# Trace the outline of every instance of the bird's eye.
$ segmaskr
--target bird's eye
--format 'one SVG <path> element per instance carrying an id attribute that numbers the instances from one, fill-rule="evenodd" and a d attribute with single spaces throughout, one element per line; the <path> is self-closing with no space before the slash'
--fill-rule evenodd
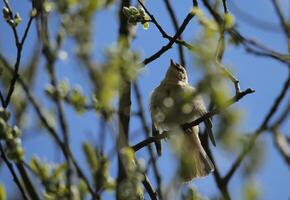
<path id="1" fill-rule="evenodd" d="M 183 69 L 182 69 L 178 67 L 177 69 L 179 72 L 183 72 Z"/>

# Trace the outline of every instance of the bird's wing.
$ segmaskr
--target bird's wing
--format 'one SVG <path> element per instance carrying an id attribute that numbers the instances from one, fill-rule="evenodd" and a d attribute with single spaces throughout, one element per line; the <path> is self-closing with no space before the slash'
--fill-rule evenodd
<path id="1" fill-rule="evenodd" d="M 195 101 L 194 101 L 196 105 L 194 106 L 197 108 L 197 112 L 198 112 L 200 116 L 204 116 L 207 112 L 206 108 L 203 101 L 202 97 L 198 95 L 198 96 L 195 97 Z M 208 135 L 210 139 L 212 144 L 215 146 L 216 146 L 216 144 L 213 132 L 212 131 L 212 122 L 211 118 L 208 118 L 204 120 L 205 128 L 206 128 L 206 132 Z"/>
<path id="2" fill-rule="evenodd" d="M 203 122 L 205 123 L 206 131 L 213 145 L 216 146 L 216 144 L 213 132 L 212 131 L 212 120 L 209 118 L 208 118 Z"/>

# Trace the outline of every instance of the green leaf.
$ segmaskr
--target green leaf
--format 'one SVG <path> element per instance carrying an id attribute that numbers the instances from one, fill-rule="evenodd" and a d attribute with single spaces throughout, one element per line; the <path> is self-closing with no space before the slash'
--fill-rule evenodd
<path id="1" fill-rule="evenodd" d="M 6 195 L 5 188 L 1 183 L 0 185 L 0 200 L 6 200 Z"/>
<path id="2" fill-rule="evenodd" d="M 87 143 L 83 143 L 83 150 L 85 154 L 86 159 L 92 172 L 93 172 L 98 169 L 99 163 L 97 157 L 97 155 L 94 148 L 90 145 L 92 144 Z"/>
<path id="3" fill-rule="evenodd" d="M 250 180 L 245 183 L 244 190 L 244 199 L 247 200 L 259 200 L 261 196 L 261 189 L 257 182 L 256 182 L 252 180 L 252 181 Z"/>
<path id="4" fill-rule="evenodd" d="M 143 28 L 146 30 L 148 30 L 149 26 L 149 22 L 145 22 L 144 24 L 143 22 Z"/>
<path id="5" fill-rule="evenodd" d="M 198 192 L 194 187 L 190 186 L 189 185 L 186 189 L 186 191 L 182 192 L 181 197 L 182 200 L 205 200 L 208 199 L 204 197 L 200 194 Z"/>
<path id="6" fill-rule="evenodd" d="M 235 23 L 235 19 L 234 16 L 228 13 L 227 12 L 224 16 L 225 26 L 226 29 L 229 29 L 233 27 Z"/>
<path id="7" fill-rule="evenodd" d="M 81 89 L 79 88 L 73 88 L 70 93 L 70 95 L 69 99 L 70 99 L 72 105 L 73 105 L 77 112 L 82 113 L 85 111 L 85 107 L 87 103 L 87 99 L 86 98 L 82 93 Z"/>

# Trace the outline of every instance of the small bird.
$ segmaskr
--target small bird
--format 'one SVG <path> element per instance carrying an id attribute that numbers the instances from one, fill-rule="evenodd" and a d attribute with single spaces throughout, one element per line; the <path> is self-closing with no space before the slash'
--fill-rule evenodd
<path id="1" fill-rule="evenodd" d="M 189 123 L 202 116 L 207 112 L 204 102 L 201 96 L 197 94 L 196 89 L 188 84 L 188 79 L 186 71 L 182 65 L 178 64 L 171 60 L 170 65 L 165 77 L 157 88 L 155 88 L 151 96 L 150 103 L 150 107 L 152 122 L 152 135 L 155 136 L 165 131 L 172 131 L 170 132 L 178 131 L 184 133 L 176 136 L 181 142 L 180 148 L 181 154 L 181 165 L 182 170 L 180 176 L 184 182 L 188 182 L 195 178 L 204 177 L 214 170 L 214 166 L 202 146 L 198 134 L 200 127 L 196 126 L 189 128 L 184 128 L 185 124 Z M 212 123 L 210 119 L 206 119 L 204 122 L 207 131 L 214 146 L 216 145 L 212 131 Z M 157 141 L 155 144 L 159 157 L 161 154 L 161 141 Z"/>

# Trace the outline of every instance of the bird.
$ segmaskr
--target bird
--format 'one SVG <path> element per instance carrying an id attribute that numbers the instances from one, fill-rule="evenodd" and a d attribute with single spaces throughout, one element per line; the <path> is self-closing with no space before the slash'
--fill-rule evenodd
<path id="1" fill-rule="evenodd" d="M 188 77 L 185 68 L 171 59 L 169 67 L 164 78 L 161 82 L 159 86 L 155 88 L 151 94 L 150 101 L 150 108 L 152 123 L 152 136 L 156 136 L 167 130 L 171 132 L 178 131 L 183 133 L 175 135 L 177 136 L 180 142 L 179 148 L 180 166 L 181 164 L 180 176 L 183 182 L 188 182 L 196 178 L 205 177 L 214 171 L 214 166 L 201 144 L 198 133 L 199 133 L 199 126 L 190 127 L 184 126 L 207 113 L 204 101 L 195 88 L 188 84 Z M 210 139 L 214 146 L 216 145 L 212 130 L 212 123 L 210 118 L 204 119 L 206 130 Z M 162 152 L 161 147 L 161 140 L 157 140 L 155 144 L 158 156 L 161 156 Z"/>

